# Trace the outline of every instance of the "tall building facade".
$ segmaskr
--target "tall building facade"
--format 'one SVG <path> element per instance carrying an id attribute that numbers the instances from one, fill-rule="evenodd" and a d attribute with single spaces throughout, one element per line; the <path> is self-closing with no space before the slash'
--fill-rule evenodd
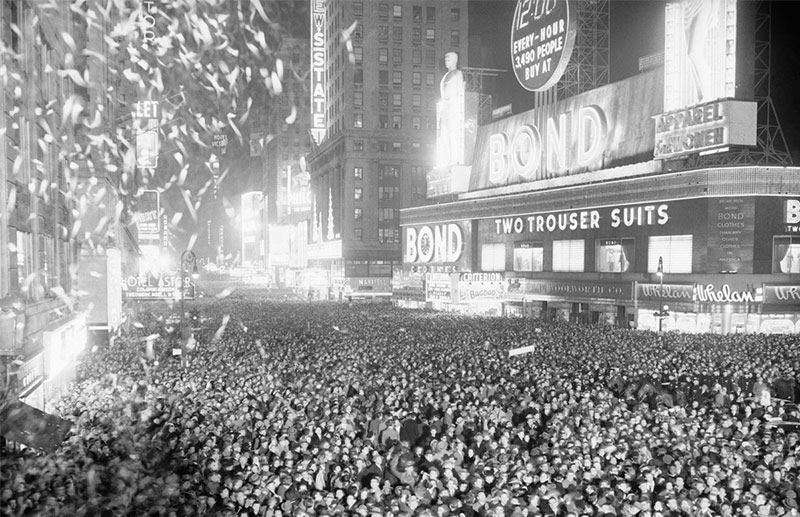
<path id="1" fill-rule="evenodd" d="M 70 50 L 61 33 L 73 33 L 73 14 L 67 2 L 55 2 L 59 9 L 41 7 L 39 2 L 4 0 L 0 5 L 0 75 L 3 86 L 0 100 L 0 223 L 0 412 L 22 403 L 43 410 L 63 387 L 65 371 L 86 340 L 86 323 L 73 298 L 73 277 L 70 271 L 76 263 L 78 250 L 74 243 L 75 220 L 72 214 L 76 204 L 70 193 L 70 180 L 75 178 L 64 155 L 80 138 L 79 124 L 72 124 L 68 113 L 62 125 L 62 114 L 82 92 L 70 79 L 57 74 Z"/>
<path id="2" fill-rule="evenodd" d="M 460 67 L 468 63 L 468 22 L 467 1 L 378 2 L 345 0 L 311 1 L 311 130 L 316 145 L 309 166 L 312 196 L 308 277 L 305 283 L 324 297 L 390 296 L 392 271 L 401 262 L 399 209 L 424 204 L 426 197 L 426 174 L 434 167 L 436 158 L 437 112 L 441 81 L 445 72 L 445 53 L 457 52 Z"/>

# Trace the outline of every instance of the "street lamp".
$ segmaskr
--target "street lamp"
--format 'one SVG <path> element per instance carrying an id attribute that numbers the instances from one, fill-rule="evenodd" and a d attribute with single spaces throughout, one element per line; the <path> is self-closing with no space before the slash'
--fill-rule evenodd
<path id="1" fill-rule="evenodd" d="M 659 328 L 658 330 L 660 334 L 663 329 L 663 319 L 667 314 L 667 306 L 663 305 L 663 280 L 664 276 L 663 261 L 663 257 L 659 256 L 657 271 L 657 275 L 660 281 L 659 296 L 659 310 L 655 313 L 659 320 Z"/>

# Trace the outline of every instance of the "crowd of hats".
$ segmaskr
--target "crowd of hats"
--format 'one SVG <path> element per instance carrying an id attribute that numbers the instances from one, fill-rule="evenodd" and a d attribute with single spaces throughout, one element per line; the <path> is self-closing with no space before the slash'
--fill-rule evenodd
<path id="1" fill-rule="evenodd" d="M 796 516 L 800 421 L 795 404 L 800 351 L 794 336 L 663 334 L 516 318 L 477 318 L 367 304 L 270 302 L 238 294 L 194 303 L 203 320 L 185 368 L 172 352 L 181 334 L 170 331 L 166 310 L 155 307 L 141 314 L 110 347 L 86 353 L 78 378 L 56 410 L 75 424 L 63 444 L 53 454 L 17 451 L 2 459 L 0 506 L 2 515 L 236 515 L 554 516 Z M 508 350 L 534 344 L 535 352 L 509 358 Z M 148 353 L 147 338 L 156 336 L 153 354 Z"/>

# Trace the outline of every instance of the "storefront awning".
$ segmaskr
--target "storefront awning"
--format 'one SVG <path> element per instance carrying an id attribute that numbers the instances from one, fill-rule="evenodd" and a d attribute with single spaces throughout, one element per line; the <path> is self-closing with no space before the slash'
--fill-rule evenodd
<path id="1" fill-rule="evenodd" d="M 22 402 L 18 402 L 4 409 L 0 415 L 0 434 L 8 440 L 20 443 L 30 447 L 48 452 L 54 451 L 61 443 L 73 424 L 54 415 L 48 414 Z"/>

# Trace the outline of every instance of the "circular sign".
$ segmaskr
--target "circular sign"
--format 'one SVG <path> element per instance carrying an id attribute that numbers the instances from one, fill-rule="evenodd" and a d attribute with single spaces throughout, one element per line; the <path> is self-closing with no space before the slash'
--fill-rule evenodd
<path id="1" fill-rule="evenodd" d="M 574 45 L 576 34 L 574 15 L 574 0 L 518 0 L 515 10 L 511 35 L 511 49 L 512 66 L 519 83 L 528 91 L 542 91 L 550 88 L 557 83 L 562 76 L 569 62 Z"/>

